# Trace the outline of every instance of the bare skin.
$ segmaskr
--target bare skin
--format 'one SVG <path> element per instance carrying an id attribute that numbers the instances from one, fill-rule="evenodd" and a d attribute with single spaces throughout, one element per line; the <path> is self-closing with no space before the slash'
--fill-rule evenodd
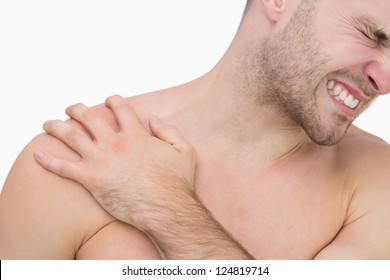
<path id="1" fill-rule="evenodd" d="M 195 193 L 219 223 L 255 258 L 265 259 L 360 258 L 371 259 L 390 258 L 390 190 L 389 186 L 390 148 L 383 141 L 352 126 L 339 144 L 329 147 L 314 144 L 311 138 L 319 140 L 326 138 L 321 131 L 331 131 L 334 126 L 336 131 L 329 132 L 337 141 L 343 135 L 353 118 L 345 115 L 326 90 L 326 81 L 337 78 L 344 80 L 347 76 L 332 72 L 341 69 L 347 69 L 356 77 L 359 67 L 370 74 L 355 83 L 369 98 L 356 109 L 356 114 L 381 94 L 390 90 L 387 60 L 362 44 L 351 43 L 359 56 L 341 62 L 335 54 L 323 81 L 319 81 L 317 103 L 322 130 L 313 132 L 310 138 L 291 116 L 282 114 L 281 109 L 272 102 L 258 106 L 244 75 L 241 68 L 235 69 L 231 67 L 243 42 L 261 41 L 260 38 L 248 39 L 250 27 L 261 25 L 270 28 L 275 20 L 282 23 L 274 28 L 280 29 L 285 19 L 278 10 L 265 6 L 268 21 L 249 15 L 263 11 L 253 1 L 249 14 L 229 52 L 216 68 L 203 77 L 188 84 L 171 89 L 127 99 L 146 128 L 152 114 L 178 128 L 197 153 L 197 167 L 194 180 Z M 107 213 L 79 183 L 59 177 L 45 170 L 34 161 L 32 155 L 35 150 L 43 148 L 56 156 L 71 160 L 78 160 L 79 156 L 63 143 L 46 135 L 41 135 L 32 141 L 21 154 L 10 173 L 0 198 L 0 221 L 2 225 L 0 232 L 0 255 L 2 259 L 17 258 L 144 259 L 161 257 L 158 250 L 148 236 L 135 228 L 117 220 Z M 115 119 L 110 109 L 100 106 L 93 110 L 97 116 L 102 116 L 117 130 Z M 337 45 L 327 48 L 328 56 Z M 365 7 L 357 7 L 358 12 L 366 11 Z M 287 15 L 295 9 L 290 8 L 286 10 Z M 295 6 L 298 1 L 287 1 Z M 382 19 L 387 15 L 384 7 Z M 321 26 L 322 21 L 318 21 L 315 26 Z M 367 63 L 375 58 L 375 64 Z M 324 8 L 320 14 L 329 12 Z M 324 33 L 324 38 L 331 34 Z"/>

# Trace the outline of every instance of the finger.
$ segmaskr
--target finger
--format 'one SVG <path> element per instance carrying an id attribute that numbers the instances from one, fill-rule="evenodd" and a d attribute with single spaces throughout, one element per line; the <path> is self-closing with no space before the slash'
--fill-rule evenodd
<path id="1" fill-rule="evenodd" d="M 98 140 L 104 139 L 108 133 L 113 131 L 108 122 L 101 116 L 103 115 L 96 110 L 98 109 L 93 109 L 88 107 L 83 104 L 79 103 L 68 107 L 66 110 L 66 114 L 73 119 L 77 121 L 85 127 L 90 135 L 95 139 Z"/>
<path id="2" fill-rule="evenodd" d="M 110 97 L 105 101 L 105 105 L 110 108 L 113 112 L 117 120 L 119 127 L 121 131 L 129 132 L 133 135 L 143 136 L 147 134 L 147 132 L 141 123 L 138 117 L 135 112 L 132 108 L 120 95 L 115 95 Z"/>
<path id="3" fill-rule="evenodd" d="M 163 123 L 160 119 L 153 115 L 150 119 L 150 128 L 154 136 L 161 140 L 170 144 L 174 147 L 181 152 L 189 152 L 193 153 L 193 148 L 176 127 Z"/>
<path id="4" fill-rule="evenodd" d="M 77 181 L 81 183 L 82 179 L 81 177 L 84 172 L 80 172 L 80 167 L 78 163 L 69 161 L 53 156 L 51 153 L 40 150 L 36 150 L 34 153 L 34 158 L 43 168 L 60 176 Z"/>
<path id="5" fill-rule="evenodd" d="M 93 153 L 93 144 L 90 138 L 77 128 L 74 127 L 62 121 L 58 120 L 48 121 L 44 123 L 43 127 L 46 132 L 61 141 L 72 149 L 84 158 Z"/>

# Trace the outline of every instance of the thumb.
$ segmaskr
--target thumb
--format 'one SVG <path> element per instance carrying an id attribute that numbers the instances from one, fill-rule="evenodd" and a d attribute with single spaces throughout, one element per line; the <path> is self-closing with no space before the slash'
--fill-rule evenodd
<path id="1" fill-rule="evenodd" d="M 166 124 L 157 117 L 153 115 L 150 119 L 149 123 L 152 134 L 159 139 L 163 141 L 168 143 L 180 151 L 185 151 L 189 149 L 193 149 L 192 147 L 187 141 L 177 128 L 171 125 Z"/>

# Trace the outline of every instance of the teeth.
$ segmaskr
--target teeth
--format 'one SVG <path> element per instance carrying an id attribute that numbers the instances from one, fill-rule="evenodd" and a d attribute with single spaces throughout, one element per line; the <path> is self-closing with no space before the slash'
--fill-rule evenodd
<path id="1" fill-rule="evenodd" d="M 329 91 L 335 98 L 336 99 L 347 106 L 352 109 L 356 108 L 359 104 L 360 102 L 359 100 L 354 98 L 352 94 L 346 89 L 341 85 L 338 84 L 334 81 L 330 81 L 327 83 L 327 87 Z"/>
<path id="2" fill-rule="evenodd" d="M 348 94 L 348 92 L 344 90 L 344 91 L 341 92 L 339 96 L 341 100 L 345 100 L 347 98 Z"/>
<path id="3" fill-rule="evenodd" d="M 359 100 L 355 99 L 355 101 L 354 99 L 350 105 L 348 106 L 353 109 L 357 107 L 359 104 Z"/>
<path id="4" fill-rule="evenodd" d="M 338 84 L 333 90 L 334 95 L 336 96 L 340 95 L 340 94 L 342 90 L 342 89 Z"/>
<path id="5" fill-rule="evenodd" d="M 344 104 L 350 107 L 351 107 L 352 103 L 354 100 L 354 99 L 350 94 L 348 97 L 344 99 Z"/>
<path id="6" fill-rule="evenodd" d="M 334 81 L 330 81 L 327 86 L 329 90 L 332 90 L 334 87 L 335 82 Z"/>

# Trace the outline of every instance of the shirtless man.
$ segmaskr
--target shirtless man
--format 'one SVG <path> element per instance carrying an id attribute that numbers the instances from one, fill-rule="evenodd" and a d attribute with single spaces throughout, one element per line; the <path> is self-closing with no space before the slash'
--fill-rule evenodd
<path id="1" fill-rule="evenodd" d="M 20 155 L 10 173 L 0 198 L 0 258 L 66 259 L 71 258 L 87 259 L 208 258 L 309 259 L 315 258 L 390 259 L 390 149 L 385 142 L 351 125 L 352 121 L 377 97 L 390 91 L 389 26 L 390 0 L 345 1 L 333 0 L 248 0 L 242 23 L 228 51 L 215 68 L 199 79 L 178 87 L 127 99 L 125 105 L 119 97 L 108 98 L 106 105 L 89 110 L 81 105 L 70 107 L 67 113 L 74 119 L 65 123 L 57 121 L 46 123 L 45 130 L 57 138 L 44 134 L 34 139 Z M 128 104 L 132 106 L 141 122 L 155 137 L 149 136 L 139 125 Z M 33 160 L 34 151 L 37 160 L 48 169 L 75 180 L 66 179 L 47 171 Z M 178 128 L 184 138 L 177 131 L 158 122 L 153 115 Z M 84 125 L 84 131 L 92 135 L 94 142 L 81 133 L 77 120 Z M 136 198 L 143 197 L 143 203 L 133 203 Z M 194 174 L 194 150 L 197 158 L 196 169 Z M 76 173 L 72 166 L 81 167 Z M 82 182 L 92 195 L 78 181 Z"/>

